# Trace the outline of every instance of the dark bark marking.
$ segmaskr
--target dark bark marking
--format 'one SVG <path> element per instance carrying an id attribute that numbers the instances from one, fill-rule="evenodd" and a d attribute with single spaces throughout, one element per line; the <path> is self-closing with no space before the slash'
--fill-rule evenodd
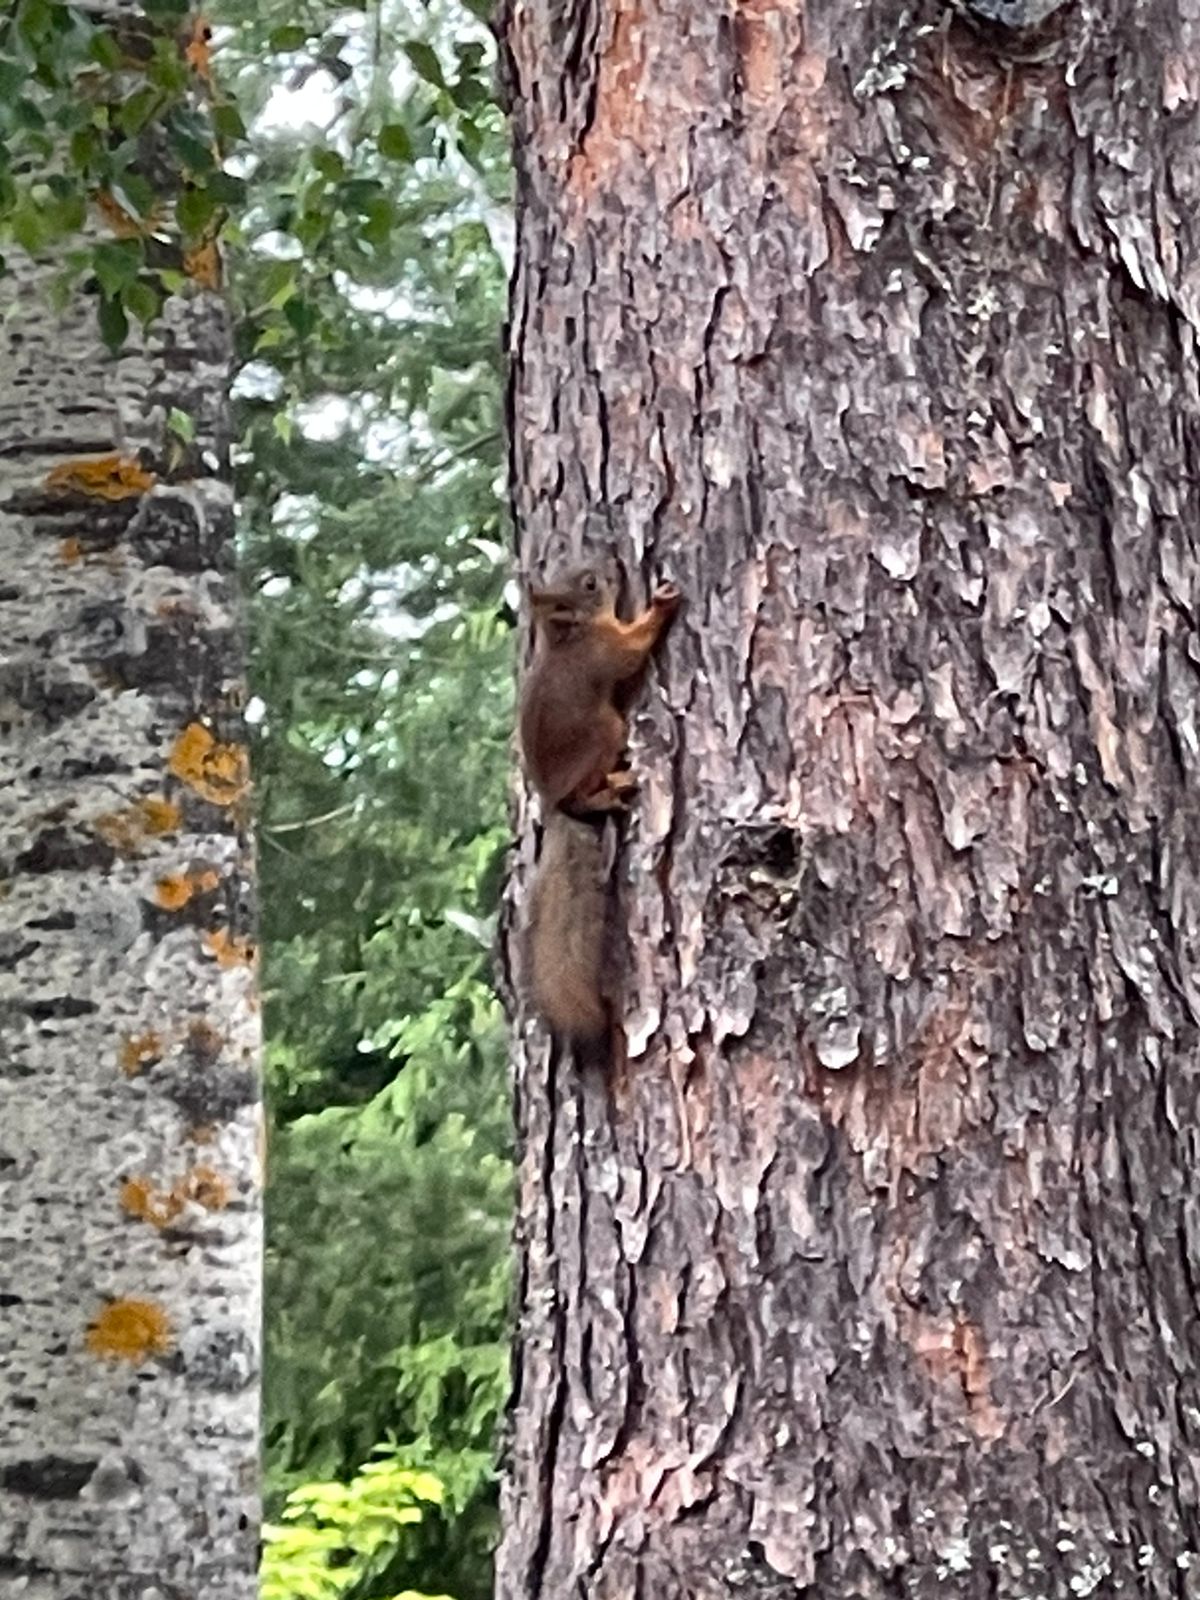
<path id="1" fill-rule="evenodd" d="M 254 1384 L 258 1376 L 257 1352 L 238 1329 L 215 1327 L 207 1329 L 203 1343 L 178 1354 L 178 1358 L 191 1384 L 198 1388 L 224 1393 L 238 1393 Z"/>
<path id="2" fill-rule="evenodd" d="M 36 873 L 48 873 L 68 871 L 103 873 L 115 863 L 117 856 L 115 849 L 105 841 L 94 837 L 81 837 L 61 825 L 46 830 L 35 838 L 30 848 L 15 858 L 15 870 Z"/>
<path id="3" fill-rule="evenodd" d="M 14 971 L 24 959 L 38 951 L 41 947 L 37 941 L 17 942 L 19 936 L 11 936 L 0 934 L 0 971 Z"/>
<path id="4" fill-rule="evenodd" d="M 46 456 L 59 459 L 63 456 L 65 441 L 63 437 L 50 435 L 45 437 L 10 436 L 0 443 L 0 459 L 7 456 L 24 457 Z M 107 436 L 90 439 L 72 437 L 70 441 L 71 452 L 75 456 L 105 455 L 112 450 L 112 438 Z M 68 408 L 62 407 L 63 413 L 68 415 Z M 10 335 L 10 343 L 15 342 Z"/>
<path id="5" fill-rule="evenodd" d="M 239 641 L 234 633 L 205 628 L 199 617 L 181 616 L 169 625 L 147 627 L 134 650 L 115 654 L 105 665 L 111 682 L 116 688 L 151 690 L 185 720 L 219 707 Z"/>
<path id="6" fill-rule="evenodd" d="M 96 1459 L 78 1460 L 49 1455 L 41 1458 L 7 1463 L 0 1470 L 0 1489 L 39 1500 L 64 1500 L 76 1498 L 96 1472 L 99 1463 Z"/>
<path id="7" fill-rule="evenodd" d="M 207 525 L 200 517 L 193 502 L 181 495 L 161 491 L 142 502 L 141 512 L 131 533 L 131 542 L 139 558 L 148 565 L 161 565 L 181 574 L 197 574 L 206 572 L 231 573 L 233 568 L 232 509 L 216 511 Z"/>
<path id="8" fill-rule="evenodd" d="M 76 716 L 96 700 L 96 690 L 91 685 L 62 676 L 52 665 L 43 673 L 14 669 L 0 672 L 0 696 L 9 695 L 16 706 L 37 716 L 45 727 L 54 728 Z"/>
<path id="9" fill-rule="evenodd" d="M 99 1008 L 95 1002 L 69 996 L 54 996 L 41 1000 L 14 1003 L 16 1008 L 34 1021 L 67 1020 L 95 1014 Z"/>
<path id="10" fill-rule="evenodd" d="M 184 927 L 191 927 L 210 933 L 231 929 L 236 915 L 236 903 L 232 898 L 233 884 L 226 878 L 211 889 L 192 893 L 184 904 L 175 909 L 166 908 L 148 899 L 141 901 L 142 927 L 157 942 Z"/>
<path id="11" fill-rule="evenodd" d="M 230 1121 L 242 1108 L 258 1103 L 258 1079 L 252 1070 L 233 1067 L 220 1067 L 211 1062 L 158 1069 L 164 1091 L 179 1107 L 193 1125 L 201 1126 Z"/>

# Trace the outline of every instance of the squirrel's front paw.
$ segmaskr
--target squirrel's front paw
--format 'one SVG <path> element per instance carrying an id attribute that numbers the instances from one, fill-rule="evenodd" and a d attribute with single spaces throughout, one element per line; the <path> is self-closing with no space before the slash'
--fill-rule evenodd
<path id="1" fill-rule="evenodd" d="M 651 603 L 658 610 L 670 612 L 676 611 L 682 602 L 682 596 L 680 591 L 674 584 L 666 583 L 658 586 L 653 593 Z"/>

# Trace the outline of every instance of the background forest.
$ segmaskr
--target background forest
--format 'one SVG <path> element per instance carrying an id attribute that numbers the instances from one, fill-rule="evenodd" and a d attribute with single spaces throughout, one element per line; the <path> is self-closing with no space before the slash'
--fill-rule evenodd
<path id="1" fill-rule="evenodd" d="M 487 0 L 346 5 L 319 0 L 222 0 L 212 10 L 221 76 L 250 132 L 236 169 L 247 183 L 232 260 L 239 371 L 236 384 L 243 564 L 249 598 L 259 794 L 271 1141 L 266 1335 L 267 1600 L 373 1600 L 416 1592 L 480 1600 L 491 1590 L 494 1432 L 507 1381 L 509 1138 L 501 1016 L 488 982 L 488 960 L 503 852 L 511 672 L 501 426 L 501 339 L 509 216 L 505 134 L 494 100 Z"/>

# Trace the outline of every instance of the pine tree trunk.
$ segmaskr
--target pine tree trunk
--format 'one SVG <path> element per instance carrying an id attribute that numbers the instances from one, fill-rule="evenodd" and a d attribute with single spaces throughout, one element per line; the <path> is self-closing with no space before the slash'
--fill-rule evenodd
<path id="1" fill-rule="evenodd" d="M 152 333 L 112 360 L 101 343 L 94 299 L 81 295 L 61 317 L 48 306 L 56 264 L 8 253 L 0 303 L 0 1093 L 0 1593 L 49 1600 L 248 1600 L 256 1593 L 261 1127 L 242 680 L 227 435 L 228 325 L 221 297 L 193 283 Z M 167 424 L 173 411 L 192 418 L 196 437 L 186 449 Z M 122 13 L 110 0 L 96 14 Z"/>
<path id="2" fill-rule="evenodd" d="M 516 1058 L 522 1165 L 520 1312 L 500 1600 L 951 1597 L 1190 1596 L 1200 1582 L 1197 1096 L 1200 926 L 1196 640 L 1200 282 L 1200 34 L 1185 0 L 975 0 L 957 5 L 778 0 L 513 0 L 505 22 L 520 177 L 518 262 L 513 299 L 512 450 L 523 570 L 568 546 L 613 544 L 636 579 L 671 577 L 687 597 L 635 730 L 643 790 L 620 864 L 628 947 L 624 1064 L 582 1073 L 527 1032 Z"/>

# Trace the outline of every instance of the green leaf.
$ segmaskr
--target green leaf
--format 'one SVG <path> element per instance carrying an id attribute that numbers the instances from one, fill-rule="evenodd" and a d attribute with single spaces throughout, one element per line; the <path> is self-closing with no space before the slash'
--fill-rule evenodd
<path id="1" fill-rule="evenodd" d="M 218 208 L 217 203 L 209 189 L 190 186 L 179 198 L 176 211 L 177 220 L 185 235 L 191 240 L 203 237 Z"/>
<path id="2" fill-rule="evenodd" d="M 216 201 L 225 206 L 240 206 L 245 199 L 246 189 L 245 180 L 231 173 L 218 169 L 207 179 L 206 188 Z"/>
<path id="3" fill-rule="evenodd" d="M 303 48 L 309 37 L 308 29 L 298 23 L 276 27 L 266 36 L 269 50 L 280 52 L 293 52 Z"/>
<path id="4" fill-rule="evenodd" d="M 88 55 L 97 64 L 109 71 L 118 71 L 122 64 L 122 52 L 115 36 L 108 28 L 98 28 L 89 41 Z"/>
<path id="5" fill-rule="evenodd" d="M 450 88 L 449 92 L 456 106 L 465 112 L 474 111 L 490 102 L 490 95 L 486 86 L 476 77 L 462 74 Z"/>
<path id="6" fill-rule="evenodd" d="M 147 179 L 134 171 L 125 171 L 114 185 L 114 193 L 123 206 L 139 219 L 148 220 L 153 216 L 159 204 L 159 197 Z"/>
<path id="7" fill-rule="evenodd" d="M 236 106 L 229 102 L 222 102 L 212 108 L 211 114 L 214 128 L 219 138 L 225 146 L 241 142 L 246 136 L 246 127 L 241 115 Z"/>
<path id="8" fill-rule="evenodd" d="M 195 419 L 186 412 L 178 408 L 173 407 L 168 411 L 167 428 L 174 436 L 187 443 L 193 442 L 195 436 Z"/>
<path id="9" fill-rule="evenodd" d="M 268 327 L 260 333 L 255 342 L 253 348 L 255 355 L 276 348 L 288 342 L 290 338 L 290 332 L 281 325 L 276 324 Z"/>
<path id="10" fill-rule="evenodd" d="M 69 145 L 70 159 L 72 165 L 79 171 L 87 173 L 104 153 L 104 147 L 97 129 L 91 125 L 86 125 L 72 133 Z"/>
<path id="11" fill-rule="evenodd" d="M 162 302 L 161 294 L 153 281 L 143 276 L 128 286 L 123 293 L 123 303 L 144 327 L 154 321 L 161 312 Z"/>
<path id="12" fill-rule="evenodd" d="M 12 107 L 12 114 L 19 129 L 27 133 L 41 133 L 47 128 L 47 120 L 40 108 L 32 99 L 27 97 L 17 97 Z"/>
<path id="13" fill-rule="evenodd" d="M 403 45 L 404 51 L 415 70 L 421 78 L 439 88 L 444 89 L 446 84 L 440 60 L 435 50 L 426 42 L 419 40 L 408 40 Z"/>
<path id="14" fill-rule="evenodd" d="M 119 299 L 102 297 L 99 312 L 99 322 L 101 334 L 104 342 L 110 351 L 115 353 L 123 346 L 128 334 L 128 322 L 125 311 Z"/>
<path id="15" fill-rule="evenodd" d="M 51 231 L 46 216 L 28 195 L 23 195 L 18 200 L 8 220 L 8 229 L 15 241 L 30 255 L 38 255 L 50 241 Z"/>
<path id="16" fill-rule="evenodd" d="M 92 256 L 93 269 L 104 295 L 111 298 L 122 296 L 125 290 L 137 279 L 144 263 L 144 248 L 139 238 L 102 242 L 94 248 Z"/>
<path id="17" fill-rule="evenodd" d="M 340 179 L 346 171 L 346 163 L 342 156 L 335 150 L 324 148 L 314 152 L 310 158 L 313 166 L 322 176 L 330 180 Z"/>
<path id="18" fill-rule="evenodd" d="M 362 237 L 369 243 L 376 246 L 383 246 L 390 237 L 395 225 L 395 210 L 393 204 L 385 197 L 379 197 L 371 202 L 366 209 L 366 220 L 362 229 Z"/>
<path id="19" fill-rule="evenodd" d="M 296 264 L 287 260 L 271 262 L 264 275 L 261 287 L 261 304 L 278 310 L 297 291 L 297 271 Z"/>
<path id="20" fill-rule="evenodd" d="M 190 86 L 190 70 L 182 54 L 177 48 L 173 39 L 160 36 L 155 42 L 154 53 L 145 70 L 148 81 L 160 88 L 172 102 L 178 102 L 188 93 Z"/>
<path id="21" fill-rule="evenodd" d="M 382 127 L 378 136 L 378 147 L 381 154 L 388 160 L 409 163 L 413 158 L 413 145 L 410 133 L 403 123 L 389 123 Z"/>
<path id="22" fill-rule="evenodd" d="M 86 200 L 81 190 L 68 190 L 64 193 L 56 193 L 53 201 L 44 208 L 53 240 L 59 240 L 82 229 L 86 219 Z"/>
<path id="23" fill-rule="evenodd" d="M 155 114 L 162 102 L 161 90 L 148 85 L 143 85 L 122 102 L 116 113 L 117 124 L 127 136 L 134 136 L 142 130 Z"/>
<path id="24" fill-rule="evenodd" d="M 182 160 L 186 169 L 193 175 L 201 176 L 211 172 L 216 164 L 215 152 L 207 142 L 184 129 L 172 128 L 168 134 L 171 147 Z"/>
<path id="25" fill-rule="evenodd" d="M 0 104 L 14 100 L 28 78 L 28 69 L 23 63 L 4 56 L 0 56 Z"/>
<path id="26" fill-rule="evenodd" d="M 36 48 L 53 26 L 53 8 L 49 0 L 19 0 L 16 17 L 17 29 L 27 42 Z"/>
<path id="27" fill-rule="evenodd" d="M 302 338 L 307 338 L 314 330 L 319 320 L 319 312 L 310 302 L 298 296 L 290 297 L 283 307 L 283 315 L 294 330 Z"/>

